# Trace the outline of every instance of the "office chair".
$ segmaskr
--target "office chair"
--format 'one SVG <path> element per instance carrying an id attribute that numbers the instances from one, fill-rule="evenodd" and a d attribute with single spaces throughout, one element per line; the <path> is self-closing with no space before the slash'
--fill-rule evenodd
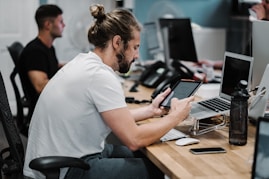
<path id="1" fill-rule="evenodd" d="M 11 179 L 22 179 L 23 177 L 24 151 L 24 149 L 22 141 L 20 137 L 19 132 L 14 119 L 12 115 L 10 107 L 8 101 L 6 90 L 2 76 L 0 71 L 0 119 L 2 123 L 5 134 L 9 147 L 4 149 L 0 151 L 0 167 L 3 174 L 4 175 Z M 60 168 L 71 167 L 81 168 L 86 170 L 90 168 L 90 166 L 82 160 L 78 158 L 69 157 L 61 156 L 48 156 L 34 159 L 29 163 L 30 168 L 34 169 L 39 171 L 45 175 L 47 179 L 55 179 L 59 178 Z M 0 173 L 0 179 L 3 178 Z"/>
<path id="2" fill-rule="evenodd" d="M 19 59 L 19 57 L 24 47 L 23 46 L 20 42 L 14 41 L 16 42 L 14 42 L 9 46 L 7 48 L 11 56 L 15 66 L 17 66 Z"/>
<path id="3" fill-rule="evenodd" d="M 24 47 L 23 46 L 21 43 L 16 41 L 9 46 L 7 48 L 9 52 L 14 64 L 14 68 L 10 75 L 11 84 L 12 84 L 14 90 L 16 101 L 17 111 L 16 118 L 17 124 L 22 134 L 24 134 L 26 137 L 28 132 L 28 127 L 30 119 L 30 103 L 25 96 L 26 95 L 21 95 L 17 83 L 15 79 L 18 74 L 19 77 L 18 67 L 19 57 Z M 28 109 L 28 113 L 26 114 L 24 114 L 24 109 Z"/>

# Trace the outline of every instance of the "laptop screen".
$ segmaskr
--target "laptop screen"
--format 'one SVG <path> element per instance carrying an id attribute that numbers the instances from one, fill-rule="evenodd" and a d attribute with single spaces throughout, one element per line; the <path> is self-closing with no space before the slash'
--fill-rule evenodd
<path id="1" fill-rule="evenodd" d="M 231 100 L 231 95 L 234 91 L 235 87 L 239 84 L 240 80 L 246 80 L 250 87 L 250 83 L 252 71 L 252 67 L 253 57 L 251 57 L 239 54 L 229 52 L 225 52 L 224 59 L 224 65 L 222 71 L 222 81 L 221 85 L 220 96 L 225 98 L 226 99 Z"/>
<path id="2" fill-rule="evenodd" d="M 258 179 L 265 178 L 269 178 L 269 172 L 268 168 L 269 164 L 269 139 L 269 118 L 261 117 L 258 120 L 258 122 L 256 130 L 256 138 L 255 145 L 253 162 L 252 169 L 252 179 Z"/>

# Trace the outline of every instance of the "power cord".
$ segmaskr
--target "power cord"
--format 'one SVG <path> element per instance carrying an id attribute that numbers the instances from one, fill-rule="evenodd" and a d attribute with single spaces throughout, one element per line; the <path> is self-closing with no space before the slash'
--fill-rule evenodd
<path id="1" fill-rule="evenodd" d="M 129 92 L 138 92 L 137 87 L 139 86 L 139 82 L 135 82 L 129 90 Z"/>
<path id="2" fill-rule="evenodd" d="M 125 98 L 126 103 L 130 103 L 141 104 L 150 103 L 153 101 L 151 100 L 142 99 L 144 100 L 138 100 L 133 97 L 125 97 Z"/>

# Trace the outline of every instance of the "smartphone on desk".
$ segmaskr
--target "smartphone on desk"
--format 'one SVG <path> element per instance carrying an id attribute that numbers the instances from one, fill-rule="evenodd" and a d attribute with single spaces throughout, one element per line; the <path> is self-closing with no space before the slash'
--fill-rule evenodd
<path id="1" fill-rule="evenodd" d="M 179 98 L 177 99 L 182 99 L 193 95 L 198 89 L 201 86 L 202 82 L 200 81 L 183 80 L 179 80 L 179 81 L 175 83 L 175 84 L 171 89 L 171 91 L 169 95 L 161 102 L 160 106 L 162 106 L 166 108 L 170 108 L 171 99 L 174 97 Z"/>
<path id="2" fill-rule="evenodd" d="M 191 147 L 190 152 L 197 155 L 198 154 L 211 154 L 222 153 L 226 153 L 226 150 L 224 148 L 220 147 L 210 147 L 206 148 L 192 148 Z"/>

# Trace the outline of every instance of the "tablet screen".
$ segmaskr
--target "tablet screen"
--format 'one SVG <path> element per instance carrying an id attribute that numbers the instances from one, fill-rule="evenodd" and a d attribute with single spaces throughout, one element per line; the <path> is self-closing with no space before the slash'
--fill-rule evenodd
<path id="1" fill-rule="evenodd" d="M 175 97 L 179 99 L 182 99 L 190 96 L 194 94 L 200 86 L 203 83 L 199 81 L 181 81 L 174 86 L 170 94 L 164 100 L 160 105 L 168 108 L 170 107 L 170 103 L 172 98 Z"/>

